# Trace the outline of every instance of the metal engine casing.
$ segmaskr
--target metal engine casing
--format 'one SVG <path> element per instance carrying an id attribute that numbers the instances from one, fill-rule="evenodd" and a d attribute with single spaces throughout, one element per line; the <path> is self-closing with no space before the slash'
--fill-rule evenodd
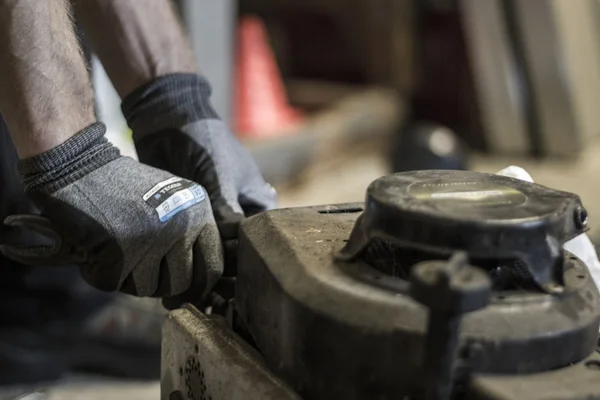
<path id="1" fill-rule="evenodd" d="M 237 266 L 234 306 L 227 318 L 204 314 L 189 305 L 170 314 L 163 330 L 162 399 L 245 400 L 295 399 L 316 400 L 411 399 L 418 386 L 422 386 L 421 371 L 429 311 L 408 295 L 409 283 L 378 271 L 361 259 L 345 261 L 336 256 L 346 246 L 354 228 L 360 227 L 360 216 L 365 215 L 363 203 L 274 210 L 243 220 L 238 233 Z M 461 395 L 455 398 L 470 400 L 567 400 L 600 399 L 600 355 L 595 351 L 600 321 L 600 296 L 585 265 L 573 255 L 565 252 L 563 280 L 565 291 L 559 295 L 540 292 L 523 293 L 508 291 L 494 292 L 489 306 L 464 316 L 460 333 L 459 376 Z"/>
<path id="2" fill-rule="evenodd" d="M 244 222 L 240 231 L 239 258 L 245 261 L 239 265 L 236 304 L 244 323 L 270 366 L 299 392 L 312 399 L 340 398 L 349 399 L 396 399 L 411 392 L 410 382 L 418 382 L 427 315 L 426 310 L 403 293 L 407 289 L 399 282 L 359 263 L 341 263 L 334 260 L 333 254 L 344 245 L 362 208 L 361 204 L 279 210 L 256 216 Z M 561 367 L 580 360 L 592 353 L 596 343 L 600 301 L 597 290 L 581 260 L 570 259 L 571 268 L 565 273 L 567 285 L 575 285 L 579 288 L 560 308 L 552 309 L 552 297 L 541 294 L 530 299 L 511 299 L 511 294 L 503 293 L 486 309 L 466 316 L 463 322 L 464 341 L 477 341 L 474 367 L 476 372 L 512 374 L 536 372 Z M 557 323 L 572 328 L 557 331 Z M 569 342 L 569 351 L 561 352 Z"/>
<path id="3" fill-rule="evenodd" d="M 244 221 L 239 253 L 243 260 L 238 266 L 240 274 L 250 274 L 260 281 L 260 302 L 254 303 L 240 296 L 255 293 L 250 284 L 239 292 L 238 304 L 248 313 L 256 313 L 256 318 L 248 317 L 250 326 L 263 322 L 269 336 L 256 340 L 265 346 L 264 354 L 279 363 L 268 366 L 263 356 L 230 328 L 223 317 L 205 315 L 190 305 L 170 313 L 163 330 L 161 389 L 161 399 L 167 400 L 298 400 L 302 399 L 292 387 L 273 371 L 296 382 L 294 375 L 298 370 L 305 371 L 298 376 L 310 382 L 320 382 L 319 390 L 341 393 L 361 391 L 347 399 L 369 398 L 390 399 L 382 390 L 396 391 L 393 386 L 403 374 L 411 373 L 408 363 L 418 363 L 421 356 L 421 341 L 417 332 L 398 343 L 392 343 L 394 332 L 385 327 L 386 321 L 397 321 L 397 312 L 371 309 L 364 305 L 358 305 L 346 314 L 358 313 L 353 328 L 336 336 L 340 345 L 329 346 L 323 339 L 327 332 L 310 330 L 323 324 L 340 325 L 338 321 L 314 314 L 290 298 L 281 297 L 281 286 L 272 278 L 261 275 L 268 271 L 253 245 L 255 240 L 265 243 L 271 251 L 279 251 L 271 257 L 283 258 L 281 265 L 289 269 L 291 281 L 295 280 L 290 266 L 303 257 L 301 251 L 319 249 L 314 256 L 321 264 L 330 262 L 334 250 L 343 245 L 363 204 L 338 205 L 273 211 Z M 498 374 L 475 374 L 468 387 L 472 394 L 466 399 L 497 400 L 545 400 L 549 399 L 580 400 L 600 399 L 600 354 L 592 351 L 583 361 L 569 367 L 524 376 L 516 373 Z M 273 237 L 268 226 L 280 221 L 296 234 Z M 370 329 L 364 329 L 363 314 L 376 315 L 381 322 Z M 332 357 L 343 345 L 354 344 L 339 358 Z M 594 302 L 597 298 L 596 289 L 590 288 L 587 296 Z M 365 276 L 357 273 L 368 282 L 378 282 L 377 275 Z M 591 345 L 591 339 L 583 338 L 582 353 Z M 359 372 L 355 380 L 343 382 L 344 376 Z M 381 389 L 379 379 L 389 379 L 392 383 Z M 372 360 L 372 365 L 354 363 L 358 359 Z M 305 327 L 298 326 L 298 321 L 308 315 Z M 424 329 L 426 315 L 423 311 L 423 318 L 417 322 Z M 329 297 L 322 300 L 336 304 L 336 298 Z M 286 321 L 292 317 L 289 323 L 275 325 L 274 321 Z M 292 214 L 290 219 L 279 220 L 287 213 Z M 561 351 L 556 348 L 546 348 L 548 352 Z M 381 348 L 379 352 L 371 353 L 373 347 Z M 317 371 L 324 374 L 322 378 L 314 375 Z M 339 315 L 341 321 L 348 315 Z M 379 371 L 388 371 L 387 377 Z M 333 239 L 330 233 L 338 233 Z M 259 313 L 258 307 L 266 307 Z"/>
<path id="4" fill-rule="evenodd" d="M 191 305 L 186 304 L 183 308 L 171 311 L 168 316 L 163 329 L 161 373 L 161 400 L 302 400 L 285 383 L 271 372 L 258 352 L 230 329 L 223 317 L 204 314 Z"/>

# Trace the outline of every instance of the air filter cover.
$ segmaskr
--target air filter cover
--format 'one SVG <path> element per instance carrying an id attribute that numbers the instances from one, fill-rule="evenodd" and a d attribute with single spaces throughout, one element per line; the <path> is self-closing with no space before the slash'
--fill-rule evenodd
<path id="1" fill-rule="evenodd" d="M 445 260 L 458 250 L 466 255 L 471 265 L 506 264 L 506 270 L 514 269 L 506 261 L 517 263 L 525 273 L 534 277 L 536 283 L 531 289 L 492 291 L 490 305 L 463 317 L 460 334 L 461 362 L 472 373 L 512 374 L 548 371 L 581 361 L 595 350 L 600 319 L 600 296 L 584 263 L 562 249 L 562 243 L 585 230 L 585 213 L 578 196 L 509 178 L 479 173 L 451 171 L 422 171 L 396 174 L 376 180 L 368 189 L 365 203 L 272 210 L 243 220 L 240 229 L 235 303 L 243 326 L 271 368 L 306 398 L 393 399 L 409 395 L 420 376 L 429 311 L 411 297 L 408 282 L 374 268 L 364 258 L 375 241 L 394 245 L 394 254 L 412 263 L 406 255 L 415 253 L 427 260 Z M 384 257 L 379 261 L 384 264 L 393 261 Z"/>
<path id="2" fill-rule="evenodd" d="M 535 281 L 546 292 L 562 291 L 563 259 L 562 246 L 564 242 L 584 232 L 587 222 L 587 215 L 578 196 L 516 179 L 497 175 L 463 171 L 445 171 L 429 170 L 396 174 L 380 178 L 372 183 L 367 190 L 365 211 L 355 226 L 348 244 L 339 255 L 341 259 L 350 260 L 366 249 L 368 243 L 375 238 L 385 239 L 402 246 L 448 255 L 457 250 L 464 250 L 472 257 L 480 259 L 516 260 L 526 267 Z"/>

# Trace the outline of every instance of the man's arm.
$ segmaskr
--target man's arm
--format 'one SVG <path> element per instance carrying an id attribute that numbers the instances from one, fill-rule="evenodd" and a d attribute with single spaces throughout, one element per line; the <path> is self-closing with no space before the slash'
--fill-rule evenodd
<path id="1" fill-rule="evenodd" d="M 0 105 L 20 155 L 18 170 L 27 192 L 42 214 L 10 216 L 4 222 L 8 225 L 37 231 L 55 242 L 50 246 L 0 245 L 0 250 L 5 256 L 23 264 L 78 264 L 85 280 L 102 290 L 118 290 L 140 296 L 172 297 L 184 295 L 191 300 L 204 298 L 223 272 L 223 258 L 219 231 L 204 189 L 197 184 L 122 156 L 104 136 L 106 126 L 95 121 L 91 86 L 71 23 L 66 0 L 0 0 Z M 121 3 L 139 3 L 127 0 Z"/>
<path id="2" fill-rule="evenodd" d="M 64 0 L 0 0 L 0 109 L 6 121 L 20 158 L 24 158 L 39 154 L 60 145 L 75 133 L 94 122 L 93 95 L 89 79 L 68 12 L 68 3 Z"/>
<path id="3" fill-rule="evenodd" d="M 158 77 L 176 73 L 198 73 L 196 61 L 171 0 L 138 0 L 134 1 L 112 0 L 74 0 L 77 21 L 84 27 L 86 36 L 102 63 L 119 95 L 123 98 L 136 89 Z"/>

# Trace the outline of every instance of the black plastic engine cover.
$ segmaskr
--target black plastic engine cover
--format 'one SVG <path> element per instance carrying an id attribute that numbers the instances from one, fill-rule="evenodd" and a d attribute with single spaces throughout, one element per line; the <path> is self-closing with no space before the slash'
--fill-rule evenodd
<path id="1" fill-rule="evenodd" d="M 587 214 L 578 196 L 516 179 L 497 175 L 465 171 L 450 171 L 428 170 L 394 174 L 377 179 L 368 188 L 366 198 L 366 209 L 353 229 L 350 240 L 338 257 L 344 260 L 351 260 L 365 250 L 371 240 L 375 238 L 384 239 L 405 247 L 448 256 L 455 251 L 467 251 L 471 257 L 492 260 L 517 260 L 526 269 L 538 286 L 549 293 L 563 290 L 564 264 L 562 246 L 564 242 L 584 232 L 587 224 Z"/>
<path id="2" fill-rule="evenodd" d="M 255 216 L 243 222 L 240 230 L 239 263 L 236 293 L 236 304 L 243 322 L 270 366 L 307 399 L 396 399 L 411 392 L 411 382 L 418 382 L 423 340 L 427 317 L 425 309 L 407 296 L 407 283 L 379 273 L 362 262 L 344 263 L 334 261 L 333 254 L 344 245 L 360 212 L 361 204 L 276 210 Z M 462 342 L 477 350 L 470 355 L 473 372 L 517 373 L 549 370 L 581 360 L 594 350 L 599 324 L 599 296 L 586 268 L 580 260 L 568 258 L 565 276 L 566 292 L 559 296 L 537 293 L 524 295 L 504 293 L 495 297 L 486 309 L 467 315 L 464 320 Z"/>
<path id="3" fill-rule="evenodd" d="M 386 240 L 407 249 L 426 251 L 430 258 L 443 260 L 455 250 L 465 251 L 471 259 L 515 257 L 541 279 L 539 288 L 495 291 L 488 307 L 464 316 L 460 333 L 460 376 L 483 373 L 518 374 L 548 371 L 583 360 L 595 350 L 600 320 L 600 296 L 584 263 L 561 248 L 564 242 L 585 228 L 574 219 L 582 204 L 577 196 L 512 179 L 468 172 L 421 171 L 393 175 L 376 180 L 368 189 L 366 203 L 276 210 L 254 216 L 242 222 L 239 237 L 236 306 L 245 328 L 271 368 L 307 399 L 399 399 L 414 392 L 420 381 L 428 311 L 409 296 L 409 282 L 376 269 L 360 256 L 373 240 Z M 545 253 L 546 267 L 533 255 Z M 550 281 L 552 287 L 542 287 Z"/>

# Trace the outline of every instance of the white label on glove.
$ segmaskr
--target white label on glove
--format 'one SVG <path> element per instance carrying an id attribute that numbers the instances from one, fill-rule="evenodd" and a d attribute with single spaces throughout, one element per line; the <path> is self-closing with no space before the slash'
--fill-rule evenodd
<path id="1" fill-rule="evenodd" d="M 206 195 L 201 186 L 191 181 L 178 177 L 174 177 L 157 184 L 143 196 L 144 201 L 152 207 L 157 213 L 161 222 L 165 222 L 181 211 L 204 200 Z"/>

